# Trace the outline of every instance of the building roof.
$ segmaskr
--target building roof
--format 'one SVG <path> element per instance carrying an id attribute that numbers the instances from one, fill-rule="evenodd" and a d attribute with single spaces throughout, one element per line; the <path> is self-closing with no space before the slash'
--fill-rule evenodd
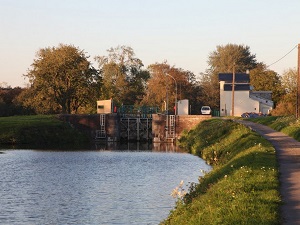
<path id="1" fill-rule="evenodd" d="M 242 83 L 244 84 L 239 84 L 235 83 L 235 91 L 249 91 L 250 89 L 250 84 L 246 84 Z M 224 84 L 224 91 L 232 91 L 232 84 Z"/>
<path id="2" fill-rule="evenodd" d="M 243 73 L 235 73 L 235 82 L 240 83 L 249 83 L 250 81 L 250 79 L 249 74 Z M 232 73 L 219 73 L 219 81 L 224 81 L 228 83 L 232 83 L 233 75 Z"/>

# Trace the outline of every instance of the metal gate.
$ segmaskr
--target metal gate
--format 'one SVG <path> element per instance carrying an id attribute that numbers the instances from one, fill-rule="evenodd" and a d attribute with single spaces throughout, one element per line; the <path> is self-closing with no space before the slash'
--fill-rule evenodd
<path id="1" fill-rule="evenodd" d="M 151 133 L 152 127 L 152 119 L 150 118 L 142 118 L 131 117 L 127 118 L 121 118 L 120 121 L 120 137 L 121 139 L 130 141 L 131 140 L 137 141 L 146 140 L 152 139 L 152 131 Z"/>

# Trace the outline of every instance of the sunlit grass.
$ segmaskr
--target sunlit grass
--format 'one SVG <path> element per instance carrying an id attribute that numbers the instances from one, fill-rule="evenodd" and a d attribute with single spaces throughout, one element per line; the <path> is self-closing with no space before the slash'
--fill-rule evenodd
<path id="1" fill-rule="evenodd" d="M 205 159 L 209 164 L 213 165 L 213 170 L 200 179 L 200 184 L 193 186 L 189 192 L 182 201 L 178 201 L 176 208 L 162 224 L 256 224 L 280 224 L 279 209 L 280 201 L 277 163 L 276 162 L 275 151 L 271 144 L 249 129 L 241 125 L 228 120 L 215 119 L 202 122 L 199 126 L 184 136 L 180 142 L 182 146 L 188 147 L 187 149 Z"/>
<path id="2" fill-rule="evenodd" d="M 295 116 L 291 116 L 279 117 L 272 116 L 268 117 L 261 117 L 253 119 L 248 119 L 251 121 L 262 124 L 268 126 L 273 129 L 284 133 L 290 136 L 299 141 L 300 141 L 300 121 L 298 118 L 297 120 Z"/>

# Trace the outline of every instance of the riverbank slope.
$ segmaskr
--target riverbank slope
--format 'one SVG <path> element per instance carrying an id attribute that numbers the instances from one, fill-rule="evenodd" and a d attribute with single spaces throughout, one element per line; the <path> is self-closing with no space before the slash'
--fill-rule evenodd
<path id="1" fill-rule="evenodd" d="M 63 147 L 67 145 L 71 145 L 75 147 L 90 143 L 89 142 L 89 138 L 84 134 L 72 128 L 68 123 L 60 121 L 56 116 L 52 115 L 33 115 L 31 116 L 22 116 L 4 117 L 0 117 L 0 145 L 6 145 L 10 146 L 21 145 L 26 145 L 33 146 L 39 148 L 52 148 Z"/>
<path id="2" fill-rule="evenodd" d="M 274 147 L 267 141 L 259 135 L 243 125 L 235 123 L 231 120 L 212 119 L 202 122 L 193 130 L 183 135 L 180 141 L 180 145 L 191 153 L 199 156 L 213 166 L 213 170 L 200 179 L 200 184 L 191 186 L 189 193 L 183 199 L 179 198 L 176 207 L 162 224 L 280 224 L 281 220 L 279 210 L 281 202 L 279 191 L 278 168 Z"/>

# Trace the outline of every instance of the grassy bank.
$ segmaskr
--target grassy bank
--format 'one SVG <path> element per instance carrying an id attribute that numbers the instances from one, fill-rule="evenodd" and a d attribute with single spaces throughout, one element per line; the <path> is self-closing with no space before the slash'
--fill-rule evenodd
<path id="1" fill-rule="evenodd" d="M 272 116 L 268 117 L 260 117 L 252 119 L 247 119 L 249 120 L 258 123 L 263 124 L 270 127 L 275 130 L 282 132 L 290 136 L 299 141 L 300 141 L 300 121 L 295 118 L 295 116 L 283 117 L 279 117 Z"/>
<path id="2" fill-rule="evenodd" d="M 271 144 L 258 135 L 242 125 L 235 123 L 230 120 L 212 119 L 201 123 L 193 130 L 186 134 L 181 138 L 180 145 L 184 148 L 206 160 L 209 164 L 213 165 L 213 170 L 200 179 L 200 184 L 192 186 L 189 193 L 183 199 L 179 199 L 176 207 L 162 224 L 273 224 L 280 224 L 279 207 L 280 203 L 278 175 L 277 165 L 275 155 L 275 151 Z"/>
<path id="3" fill-rule="evenodd" d="M 88 143 L 88 138 L 84 135 L 73 129 L 70 125 L 59 120 L 55 116 L 49 115 L 36 115 L 32 116 L 24 116 L 4 117 L 0 117 L 0 145 L 28 145 L 36 147 L 62 147 L 68 145 L 79 146 Z"/>

